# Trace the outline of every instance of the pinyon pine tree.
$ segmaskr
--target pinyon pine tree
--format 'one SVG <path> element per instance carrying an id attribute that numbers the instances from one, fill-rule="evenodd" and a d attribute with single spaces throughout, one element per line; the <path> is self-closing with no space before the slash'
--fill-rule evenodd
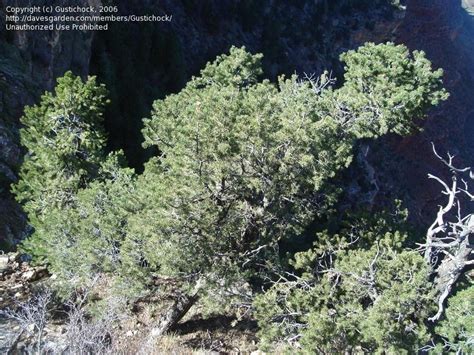
<path id="1" fill-rule="evenodd" d="M 67 205 L 79 189 L 86 186 L 95 176 L 103 156 L 105 137 L 101 128 L 102 114 L 107 101 L 105 87 L 97 84 L 95 78 L 91 77 L 85 82 L 68 71 L 64 76 L 58 79 L 54 93 L 45 93 L 41 98 L 41 104 L 26 108 L 21 121 L 24 127 L 20 131 L 22 145 L 28 150 L 20 170 L 19 181 L 12 187 L 16 198 L 23 206 L 28 215 L 29 222 L 33 229 L 33 235 L 25 241 L 24 248 L 38 260 L 48 261 L 47 256 L 54 246 L 49 243 L 49 225 L 45 220 L 54 209 L 60 209 Z M 62 243 L 68 243 L 64 239 Z"/>
<path id="2" fill-rule="evenodd" d="M 447 97 L 441 83 L 442 70 L 433 70 L 421 51 L 410 54 L 405 47 L 389 43 L 380 45 L 368 44 L 356 51 L 349 51 L 341 57 L 346 64 L 345 80 L 341 88 L 333 89 L 334 80 L 325 76 L 312 80 L 301 80 L 295 76 L 288 78 L 281 77 L 276 84 L 259 79 L 262 73 L 260 55 L 252 55 L 243 48 L 233 48 L 210 64 L 179 93 L 155 102 L 151 118 L 146 120 L 143 131 L 146 147 L 157 146 L 162 154 L 148 162 L 138 182 L 138 194 L 144 208 L 129 221 L 128 237 L 134 241 L 140 250 L 132 266 L 138 268 L 140 260 L 146 260 L 151 272 L 172 282 L 182 293 L 154 333 L 159 335 L 183 315 L 200 296 L 209 294 L 215 299 L 229 290 L 235 290 L 241 280 L 254 280 L 278 263 L 279 240 L 299 235 L 316 216 L 323 214 L 336 197 L 337 187 L 332 182 L 337 173 L 351 162 L 353 145 L 361 138 L 374 138 L 390 132 L 406 134 L 413 129 L 413 118 L 422 117 L 427 108 Z"/>
<path id="3" fill-rule="evenodd" d="M 220 299 L 247 297 L 255 287 L 264 284 L 281 266 L 279 245 L 282 240 L 296 240 L 315 218 L 325 215 L 337 199 L 339 190 L 337 174 L 351 163 L 354 147 L 360 139 L 375 138 L 388 133 L 406 134 L 414 130 L 413 119 L 424 115 L 427 108 L 446 98 L 441 82 L 442 71 L 432 69 L 421 51 L 411 53 L 404 47 L 389 43 L 380 45 L 369 44 L 343 55 L 346 71 L 342 87 L 334 88 L 334 79 L 326 75 L 308 80 L 281 77 L 276 84 L 262 79 L 261 55 L 252 55 L 243 48 L 232 47 L 229 54 L 220 56 L 209 64 L 178 93 L 156 101 L 150 118 L 144 121 L 144 147 L 156 146 L 161 153 L 145 165 L 144 173 L 137 177 L 132 170 L 124 168 L 120 152 L 106 157 L 103 152 L 104 136 L 100 127 L 105 100 L 105 89 L 92 78 L 84 82 L 69 73 L 59 80 L 55 93 L 44 95 L 39 105 L 26 109 L 21 133 L 23 145 L 29 150 L 13 192 L 24 205 L 34 231 L 24 246 L 36 259 L 49 264 L 62 288 L 82 286 L 94 275 L 106 273 L 120 285 L 133 285 L 134 296 L 141 292 L 151 292 L 153 284 L 172 297 L 172 305 L 152 330 L 152 335 L 162 334 L 181 318 L 197 300 L 205 301 L 215 309 Z M 424 326 L 412 320 L 421 301 L 413 299 L 414 292 L 425 293 L 425 274 L 417 257 L 401 249 L 383 233 L 380 240 L 359 250 L 344 250 L 348 257 L 335 261 L 334 269 L 364 275 L 371 270 L 370 260 L 377 260 L 377 274 L 381 275 L 380 296 L 383 302 L 376 302 L 371 289 L 353 284 L 354 278 L 346 277 L 337 292 L 356 295 L 350 304 L 357 308 L 370 307 L 371 311 L 363 326 L 368 329 L 362 339 L 369 349 L 397 342 L 385 337 L 375 325 L 383 314 L 401 312 L 403 325 L 415 328 L 420 335 L 409 341 L 416 344 L 423 336 Z M 332 334 L 329 326 L 322 334 L 323 340 L 313 339 L 309 333 L 304 338 L 309 349 L 334 349 L 325 342 Z M 404 279 L 393 279 L 394 273 L 403 265 L 413 272 L 412 289 L 408 290 Z M 391 288 L 407 292 L 407 303 L 389 305 L 396 298 Z M 384 328 L 398 340 L 401 325 L 388 322 Z M 316 311 L 309 310 L 313 318 L 304 320 L 305 327 L 318 327 Z M 272 323 L 271 312 L 262 311 L 262 317 Z M 342 314 L 351 311 L 332 307 Z M 331 304 L 321 300 L 329 310 Z"/>

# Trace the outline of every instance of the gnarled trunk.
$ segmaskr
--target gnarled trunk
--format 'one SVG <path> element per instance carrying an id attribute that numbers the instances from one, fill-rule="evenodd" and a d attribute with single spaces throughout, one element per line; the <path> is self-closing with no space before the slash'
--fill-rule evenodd
<path id="1" fill-rule="evenodd" d="M 472 253 L 473 249 L 469 242 L 469 236 L 467 236 L 460 245 L 459 248 L 455 254 L 444 257 L 440 265 L 436 270 L 435 285 L 437 292 L 438 312 L 432 317 L 428 319 L 431 321 L 437 321 L 441 316 L 444 309 L 444 302 L 451 293 L 454 286 L 462 274 L 464 270 L 470 263 L 470 256 Z"/>
<path id="2" fill-rule="evenodd" d="M 199 278 L 196 282 L 194 289 L 190 294 L 181 293 L 174 299 L 173 303 L 167 311 L 161 316 L 156 325 L 150 331 L 148 339 L 148 344 L 152 344 L 156 338 L 161 336 L 167 332 L 181 320 L 195 303 L 199 300 L 199 293 L 205 283 L 203 278 Z"/>
<path id="3" fill-rule="evenodd" d="M 466 200 L 474 201 L 474 194 L 469 191 L 467 176 L 465 178 L 461 175 L 467 175 L 474 180 L 474 173 L 470 167 L 464 168 L 457 168 L 453 166 L 454 156 L 448 153 L 448 159 L 442 158 L 436 151 L 433 144 L 433 151 L 437 158 L 452 171 L 451 185 L 447 183 L 438 177 L 428 173 L 428 177 L 437 181 L 445 188 L 443 192 L 448 198 L 446 205 L 439 207 L 436 219 L 427 231 L 426 243 L 421 245 L 424 249 L 425 259 L 430 266 L 435 277 L 434 282 L 437 293 L 436 298 L 438 305 L 438 312 L 428 320 L 435 322 L 439 320 L 444 310 L 444 303 L 451 293 L 456 283 L 467 267 L 474 266 L 474 213 L 469 213 L 463 216 L 462 204 Z"/>
<path id="4" fill-rule="evenodd" d="M 192 296 L 184 295 L 180 295 L 173 303 L 169 309 L 160 318 L 157 325 L 151 330 L 150 334 L 150 338 L 155 338 L 161 336 L 167 332 L 175 325 L 180 321 L 189 310 L 196 302 L 198 299 L 197 295 Z"/>

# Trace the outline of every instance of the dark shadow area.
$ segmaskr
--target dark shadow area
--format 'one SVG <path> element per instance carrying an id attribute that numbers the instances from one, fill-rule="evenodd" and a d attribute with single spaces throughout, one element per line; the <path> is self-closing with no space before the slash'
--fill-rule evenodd
<path id="1" fill-rule="evenodd" d="M 258 328 L 256 321 L 250 320 L 241 320 L 236 322 L 237 318 L 232 316 L 212 316 L 208 318 L 199 318 L 195 317 L 187 321 L 178 324 L 171 330 L 177 334 L 182 335 L 193 333 L 201 331 L 213 331 L 224 330 L 232 328 L 237 329 L 243 331 L 252 331 L 256 332 Z"/>

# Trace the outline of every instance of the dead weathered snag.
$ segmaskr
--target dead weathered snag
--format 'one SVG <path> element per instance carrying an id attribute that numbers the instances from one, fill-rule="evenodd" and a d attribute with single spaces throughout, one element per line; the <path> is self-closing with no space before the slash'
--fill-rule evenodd
<path id="1" fill-rule="evenodd" d="M 445 205 L 439 207 L 436 219 L 428 229 L 425 243 L 420 245 L 424 250 L 425 259 L 431 267 L 434 276 L 437 295 L 438 311 L 433 317 L 429 318 L 430 321 L 437 321 L 443 313 L 445 300 L 452 292 L 454 286 L 463 273 L 469 266 L 474 265 L 474 214 L 464 211 L 462 205 L 464 201 L 474 201 L 474 196 L 469 190 L 468 182 L 464 179 L 464 175 L 472 180 L 474 175 L 470 168 L 456 168 L 453 164 L 454 157 L 448 153 L 447 159 L 442 158 L 436 151 L 433 144 L 433 153 L 450 169 L 452 176 L 451 182 L 447 183 L 440 178 L 431 174 L 427 175 L 441 184 L 443 188 L 442 192 L 448 199 Z"/>

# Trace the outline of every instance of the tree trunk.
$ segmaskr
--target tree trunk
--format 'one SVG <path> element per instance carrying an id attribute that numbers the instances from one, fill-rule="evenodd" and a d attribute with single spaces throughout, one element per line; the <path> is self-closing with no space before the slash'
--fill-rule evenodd
<path id="1" fill-rule="evenodd" d="M 161 336 L 167 332 L 183 318 L 183 317 L 196 302 L 198 299 L 197 295 L 192 296 L 184 295 L 180 295 L 173 303 L 172 305 L 164 315 L 162 315 L 156 326 L 151 330 L 150 335 L 151 338 L 155 338 Z"/>
<path id="2" fill-rule="evenodd" d="M 204 279 L 200 278 L 196 283 L 194 289 L 191 293 L 191 295 L 185 294 L 179 294 L 175 299 L 173 303 L 169 309 L 162 315 L 158 322 L 156 326 L 154 326 L 150 332 L 148 339 L 148 345 L 152 346 L 154 342 L 157 337 L 161 336 L 167 332 L 175 325 L 179 322 L 194 304 L 198 301 L 199 297 L 199 293 L 204 284 Z"/>
<path id="3" fill-rule="evenodd" d="M 444 304 L 446 300 L 451 293 L 454 286 L 463 273 L 463 271 L 468 264 L 473 249 L 469 244 L 469 235 L 461 243 L 461 244 L 457 252 L 451 257 L 445 256 L 436 271 L 435 285 L 437 293 L 438 310 L 437 314 L 428 319 L 431 321 L 438 321 L 444 310 Z"/>

